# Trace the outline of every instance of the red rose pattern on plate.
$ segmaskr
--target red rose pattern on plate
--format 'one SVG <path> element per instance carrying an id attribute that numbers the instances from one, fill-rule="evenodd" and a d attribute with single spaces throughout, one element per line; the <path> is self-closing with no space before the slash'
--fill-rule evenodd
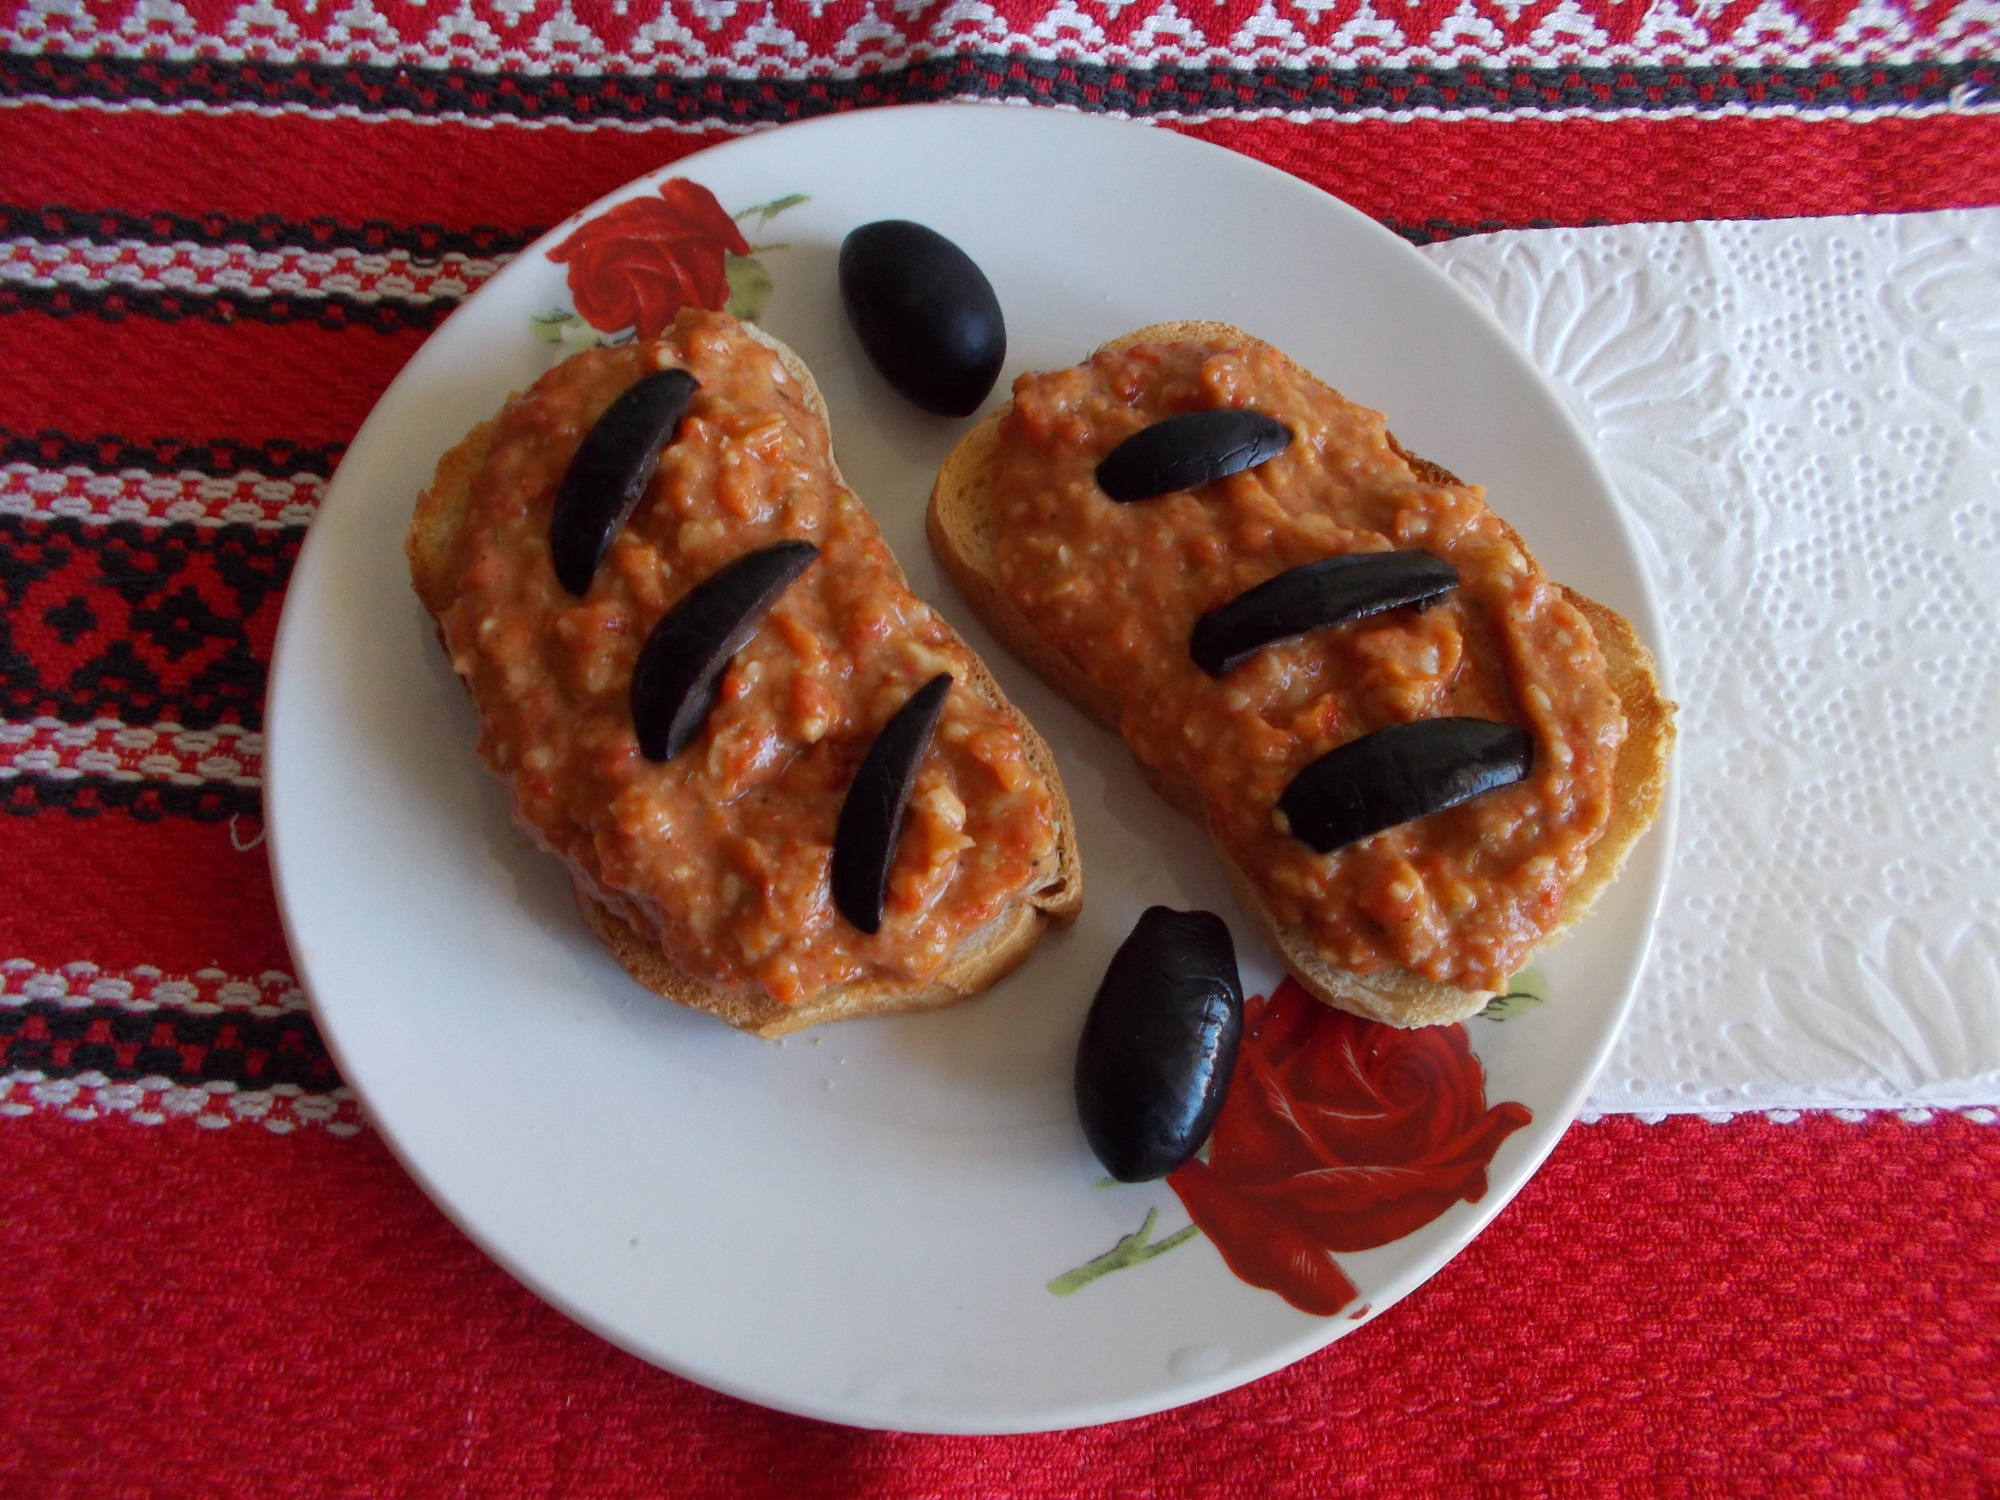
<path id="1" fill-rule="evenodd" d="M 1533 1118 L 1521 1103 L 1485 1104 L 1485 1075 L 1462 1024 L 1403 1031 L 1326 1007 L 1287 977 L 1268 999 L 1254 996 L 1246 1005 L 1245 1028 L 1226 1103 L 1205 1150 L 1166 1178 L 1194 1222 L 1155 1241 L 1158 1208 L 1109 1251 L 1049 1282 L 1048 1290 L 1065 1297 L 1111 1272 L 1138 1265 L 1205 1233 L 1240 1280 L 1275 1292 L 1303 1312 L 1330 1317 L 1353 1304 L 1358 1291 L 1331 1256 L 1390 1244 L 1438 1218 L 1459 1201 L 1478 1202 L 1487 1190 L 1487 1169 L 1502 1141 Z M 1531 969 L 1485 1014 L 1500 1019 L 1546 1000 L 1546 982 Z"/>
<path id="2" fill-rule="evenodd" d="M 658 337 L 684 305 L 720 311 L 730 296 L 724 256 L 749 257 L 752 249 L 739 227 L 708 189 L 687 179 L 673 178 L 661 183 L 657 196 L 630 199 L 583 223 L 548 255 L 553 262 L 568 264 L 568 284 L 579 316 L 602 332 L 632 328 L 640 340 Z"/>
<path id="3" fill-rule="evenodd" d="M 1437 1218 L 1459 1201 L 1476 1202 L 1486 1193 L 1488 1166 L 1503 1139 L 1532 1119 L 1529 1109 L 1513 1101 L 1486 1107 L 1484 1073 L 1461 1024 L 1404 1031 L 1324 1007 L 1288 977 L 1268 1000 L 1252 1002 L 1227 1103 L 1214 1131 L 1206 1160 L 1190 1160 L 1167 1179 L 1191 1216 L 1242 1280 L 1276 1292 L 1304 1312 L 1332 1316 L 1354 1299 L 1357 1291 L 1330 1255 L 1389 1244 Z"/>
<path id="4" fill-rule="evenodd" d="M 808 199 L 798 192 L 730 214 L 707 187 L 683 177 L 660 182 L 653 195 L 630 198 L 579 224 L 546 254 L 551 262 L 563 265 L 574 309 L 558 308 L 532 319 L 537 337 L 573 348 L 658 337 L 685 307 L 726 311 L 744 322 L 756 321 L 773 289 L 772 277 L 756 256 L 788 246 L 751 243 L 742 225 L 761 230 L 776 216 Z"/>

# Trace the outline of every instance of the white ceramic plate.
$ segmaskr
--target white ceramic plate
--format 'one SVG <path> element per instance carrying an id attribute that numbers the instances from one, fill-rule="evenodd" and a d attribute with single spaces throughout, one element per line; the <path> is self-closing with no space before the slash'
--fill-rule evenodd
<path id="1" fill-rule="evenodd" d="M 1145 789 L 1123 750 L 995 647 L 941 576 L 921 536 L 933 470 L 967 424 L 926 417 L 899 401 L 865 363 L 838 310 L 834 261 L 845 232 L 878 217 L 916 218 L 955 239 L 989 273 L 1007 313 L 1010 356 L 994 401 L 1019 371 L 1073 364 L 1103 339 L 1161 319 L 1221 318 L 1268 338 L 1355 398 L 1385 410 L 1412 448 L 1482 482 L 1556 575 L 1622 610 L 1656 643 L 1659 621 L 1608 483 L 1567 412 L 1501 330 L 1411 249 L 1347 206 L 1274 169 L 1166 131 L 1039 109 L 945 106 L 853 114 L 732 141 L 623 189 L 578 219 L 677 176 L 703 183 L 731 213 L 805 193 L 769 222 L 744 221 L 773 288 L 761 321 L 803 355 L 825 388 L 842 468 L 876 513 L 918 592 L 953 619 L 1056 748 L 1077 814 L 1089 888 L 1085 915 L 986 997 L 940 1014 L 838 1026 L 772 1045 L 642 992 L 584 932 L 562 871 L 512 829 L 501 785 L 475 767 L 473 717 L 408 586 L 401 544 L 415 495 L 445 448 L 566 351 L 533 335 L 531 318 L 573 306 L 563 270 L 544 255 L 575 219 L 498 274 L 433 336 L 389 389 L 342 462 L 291 582 L 273 670 L 267 795 L 273 866 L 292 945 L 326 1039 L 374 1123 L 435 1201 L 501 1265 L 569 1315 L 645 1359 L 751 1401 L 840 1422 L 915 1430 L 1003 1433 L 1141 1415 L 1215 1393 L 1284 1366 L 1380 1313 L 1438 1269 L 1517 1191 L 1574 1116 L 1621 1022 L 1643 961 L 1668 862 L 1671 827 L 1654 831 L 1594 916 L 1542 964 L 1554 999 L 1509 1020 L 1469 1023 L 1491 1102 L 1520 1101 L 1534 1118 L 1499 1147 L 1486 1193 L 1383 1248 L 1336 1257 L 1358 1294 L 1337 1317 L 1311 1316 L 1236 1278 L 1203 1236 L 1058 1298 L 1046 1285 L 1157 1216 L 1154 1243 L 1189 1221 L 1167 1184 L 1107 1188 L 1075 1125 L 1068 1075 L 1082 1017 L 1109 956 L 1146 904 L 1207 907 L 1232 916 L 1250 993 L 1268 992 L 1279 971 L 1234 909 L 1202 837 Z"/>

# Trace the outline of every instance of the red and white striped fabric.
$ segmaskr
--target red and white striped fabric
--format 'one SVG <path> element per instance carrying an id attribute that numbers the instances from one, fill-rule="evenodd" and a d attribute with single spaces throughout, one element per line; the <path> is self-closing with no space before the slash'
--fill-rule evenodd
<path id="1" fill-rule="evenodd" d="M 918 88 L 926 96 L 994 93 L 1182 118 L 1251 112 L 1299 118 L 1719 113 L 1879 114 L 1981 107 L 1999 20 L 1986 0 L 1943 0 L 1905 7 L 1889 0 L 1660 0 L 1644 5 L 1581 0 L 1297 0 L 1061 0 L 1050 7 L 971 0 L 809 0 L 804 5 L 692 0 L 633 6 L 621 0 L 461 0 L 457 7 L 277 0 L 21 0 L 0 40 L 39 59 L 30 74 L 64 102 L 145 100 L 166 107 L 249 107 L 364 114 L 391 108 L 425 116 L 646 124 L 659 117 L 753 125 Z"/>
<path id="2" fill-rule="evenodd" d="M 0 1339 L 0 1489 L 19 1494 L 686 1490 L 748 1495 L 1515 1492 L 1991 1493 L 2000 1487 L 2000 1133 L 1992 1112 L 1585 1120 L 1497 1224 L 1417 1296 L 1283 1375 L 1177 1414 L 1053 1438 L 957 1441 L 848 1432 L 753 1409 L 646 1368 L 563 1321 L 489 1264 L 421 1197 L 363 1121 L 302 1007 L 267 880 L 259 812 L 265 674 L 288 571 L 345 442 L 428 330 L 543 227 L 631 177 L 732 133 L 826 111 L 933 98 L 1000 98 L 1148 117 L 1292 170 L 1418 241 L 1528 224 L 1851 213 L 2000 203 L 2000 8 L 1984 0 L 361 0 L 0 0 L 0 796 L 0 1237 L 16 1300 Z"/>

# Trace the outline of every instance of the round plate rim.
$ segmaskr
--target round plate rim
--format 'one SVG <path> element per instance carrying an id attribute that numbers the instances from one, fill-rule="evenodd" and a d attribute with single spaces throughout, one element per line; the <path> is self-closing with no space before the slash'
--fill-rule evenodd
<path id="1" fill-rule="evenodd" d="M 846 1425 L 915 1432 L 989 1434 L 1063 1430 L 1152 1414 L 1222 1393 L 1285 1367 L 1363 1325 L 1343 1318 L 1326 1319 L 1324 1338 L 1283 1346 L 1214 1376 L 1188 1379 L 1169 1393 L 1074 1403 L 1063 1413 L 1024 1424 L 1012 1419 L 923 1422 L 797 1392 L 777 1391 L 655 1348 L 574 1300 L 540 1268 L 523 1262 L 466 1212 L 398 1130 L 394 1107 L 379 1108 L 343 1041 L 338 1004 L 329 1005 L 297 934 L 304 898 L 286 873 L 284 796 L 286 740 L 278 731 L 297 678 L 284 664 L 298 652 L 301 611 L 292 603 L 318 575 L 323 530 L 315 525 L 299 550 L 273 649 L 268 700 L 264 799 L 271 871 L 283 928 L 325 1045 L 393 1155 L 450 1222 L 535 1295 L 624 1351 L 717 1391 L 775 1409 Z M 1625 1024 L 1650 950 L 1678 821 L 1678 780 L 1670 766 L 1661 816 L 1623 878 L 1649 881 L 1641 932 L 1626 962 L 1630 977 L 1587 1066 L 1574 1077 L 1556 1110 L 1537 1110 L 1537 1144 L 1527 1160 L 1517 1160 L 1472 1211 L 1456 1218 L 1450 1247 L 1405 1271 L 1367 1320 L 1394 1305 L 1460 1253 L 1530 1180 L 1575 1117 Z M 1580 422 L 1491 313 L 1397 236 L 1335 197 L 1268 164 L 1199 138 L 1171 135 L 1182 146 L 1262 175 L 1280 191 L 1308 194 L 1424 268 L 1440 294 L 1483 323 L 1511 353 L 1521 375 L 1539 387 L 1591 470 L 1638 588 L 1626 611 L 1655 654 L 1662 683 L 1672 692 L 1659 600 L 1627 515 Z M 636 177 L 567 217 L 518 253 L 514 266 L 525 265 L 585 218 L 662 180 L 787 135 L 888 127 L 892 120 L 938 111 L 1068 122 L 1063 128 L 1157 131 L 1154 127 L 1097 116 L 996 104 L 954 102 L 904 106 L 828 116 L 732 138 Z M 347 451 L 359 451 L 419 376 L 424 350 L 472 313 L 477 303 L 515 268 L 501 270 L 443 321 L 382 394 Z M 322 508 L 338 503 L 342 478 L 338 471 L 329 480 Z"/>

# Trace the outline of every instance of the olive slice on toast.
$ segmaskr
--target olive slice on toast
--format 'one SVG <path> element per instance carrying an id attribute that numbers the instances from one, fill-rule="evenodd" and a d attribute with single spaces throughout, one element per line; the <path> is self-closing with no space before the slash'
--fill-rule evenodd
<path id="1" fill-rule="evenodd" d="M 831 884 L 835 906 L 854 927 L 871 935 L 879 931 L 886 899 L 887 886 L 918 766 L 928 748 L 954 678 L 941 672 L 920 687 L 883 726 L 863 761 L 843 801 L 833 844 Z"/>
<path id="2" fill-rule="evenodd" d="M 661 449 L 673 441 L 698 385 L 692 374 L 673 367 L 650 374 L 622 393 L 590 429 L 566 470 L 555 497 L 549 532 L 551 561 L 559 581 L 568 592 L 579 597 L 586 594 L 610 544 L 644 494 L 657 470 Z"/>
<path id="3" fill-rule="evenodd" d="M 1342 555 L 1286 570 L 1200 617 L 1190 637 L 1190 655 L 1206 674 L 1218 678 L 1265 646 L 1350 620 L 1406 605 L 1429 605 L 1457 586 L 1458 574 L 1451 564 L 1424 549 Z"/>
<path id="4" fill-rule="evenodd" d="M 1293 441 L 1290 429 L 1270 415 L 1250 409 L 1224 408 L 1180 414 L 1153 423 L 1120 442 L 1098 465 L 1095 474 L 1099 486 L 1113 501 L 1135 502 L 1194 487 L 1257 466 L 1282 452 Z"/>
<path id="5" fill-rule="evenodd" d="M 1323 854 L 1388 828 L 1445 809 L 1525 778 L 1533 763 L 1533 737 L 1514 725 L 1462 717 L 1441 717 L 1390 726 L 1339 746 L 1306 765 L 1294 778 L 1276 804 L 1291 835 Z"/>
<path id="6" fill-rule="evenodd" d="M 641 650 L 632 681 L 630 703 L 641 752 L 655 763 L 672 759 L 698 735 L 717 698 L 721 676 L 736 653 L 755 635 L 767 613 L 790 585 L 819 555 L 816 545 L 792 539 L 742 555 L 693 588 L 655 624 Z"/>

